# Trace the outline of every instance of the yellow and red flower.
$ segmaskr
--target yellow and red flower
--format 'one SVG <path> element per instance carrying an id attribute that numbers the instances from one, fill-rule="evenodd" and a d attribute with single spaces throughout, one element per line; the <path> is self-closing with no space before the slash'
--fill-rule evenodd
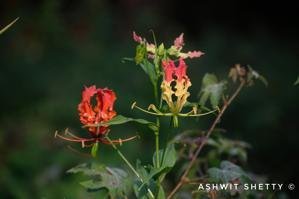
<path id="1" fill-rule="evenodd" d="M 176 114 L 181 112 L 181 111 L 183 107 L 187 101 L 187 99 L 190 95 L 189 91 L 188 93 L 188 88 L 192 85 L 186 73 L 187 67 L 186 63 L 184 62 L 183 58 L 180 58 L 178 67 L 176 67 L 174 61 L 172 60 L 164 60 L 162 63 L 165 75 L 164 79 L 161 84 L 162 94 L 162 99 L 167 103 L 169 107 L 171 112 Z"/>

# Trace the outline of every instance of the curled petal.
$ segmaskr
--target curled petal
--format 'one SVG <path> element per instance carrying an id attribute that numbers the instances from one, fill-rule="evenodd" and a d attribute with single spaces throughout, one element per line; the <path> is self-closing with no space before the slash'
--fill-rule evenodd
<path id="1" fill-rule="evenodd" d="M 134 41 L 136 41 L 138 43 L 142 43 L 142 38 L 135 33 L 135 31 L 133 31 L 133 37 Z"/>
<path id="2" fill-rule="evenodd" d="M 188 88 L 192 85 L 189 79 L 189 78 L 185 77 L 182 81 L 177 81 L 177 83 L 175 87 L 176 88 L 175 95 L 177 97 L 176 106 L 176 111 L 180 113 L 183 107 L 187 101 L 187 99 L 190 95 L 189 91 L 188 93 Z"/>
<path id="3" fill-rule="evenodd" d="M 112 119 L 112 117 L 114 117 L 116 113 L 113 109 L 114 103 L 116 99 L 116 96 L 114 92 L 113 91 L 106 88 L 104 89 L 98 89 L 97 101 L 98 103 L 96 108 L 95 108 L 97 112 L 102 112 L 102 119 L 105 121 Z"/>
<path id="4" fill-rule="evenodd" d="M 82 93 L 82 101 L 86 101 L 90 102 L 90 98 L 96 94 L 97 92 L 96 86 L 94 85 L 93 85 L 89 87 L 85 87 L 85 89 Z"/>
<path id="5" fill-rule="evenodd" d="M 173 60 L 168 60 L 170 61 L 163 60 L 162 63 L 165 74 L 165 79 L 168 83 L 169 82 L 173 80 L 173 74 L 175 73 L 176 69 L 175 65 Z"/>
<path id="6" fill-rule="evenodd" d="M 187 76 L 186 75 L 187 66 L 184 60 L 182 59 L 184 58 L 180 58 L 179 62 L 179 66 L 176 68 L 175 73 L 176 76 L 178 81 L 182 81 L 183 78 Z"/>
<path id="7" fill-rule="evenodd" d="M 162 63 L 165 74 L 165 80 L 168 82 L 173 81 L 175 76 L 178 81 L 181 81 L 186 75 L 187 66 L 182 57 L 179 61 L 179 65 L 180 66 L 176 67 L 173 60 L 169 60 L 169 61 L 164 60 Z"/>
<path id="8" fill-rule="evenodd" d="M 78 108 L 80 117 L 80 121 L 84 124 L 90 123 L 94 122 L 96 114 L 93 110 L 91 105 L 90 103 L 86 101 L 82 101 L 79 105 Z"/>
<path id="9" fill-rule="evenodd" d="M 203 54 L 204 56 L 204 53 L 200 51 L 189 51 L 188 53 L 188 57 L 192 59 L 193 58 L 198 58 L 202 56 Z"/>
<path id="10" fill-rule="evenodd" d="M 174 108 L 174 103 L 172 99 L 172 95 L 174 94 L 174 90 L 173 92 L 171 85 L 171 82 L 167 82 L 165 79 L 161 84 L 162 95 L 162 99 L 165 101 L 172 111 L 174 111 L 175 107 Z"/>
<path id="11" fill-rule="evenodd" d="M 80 121 L 84 124 L 86 124 L 94 122 L 96 114 L 94 111 L 90 102 L 91 97 L 92 97 L 96 94 L 97 90 L 94 84 L 93 86 L 87 87 L 85 87 L 85 89 L 82 93 L 82 100 L 80 104 L 78 105 L 78 109 L 80 117 Z"/>
<path id="12" fill-rule="evenodd" d="M 174 46 L 178 49 L 182 49 L 182 48 L 184 45 L 184 40 L 183 36 L 184 38 L 184 33 L 181 33 L 180 36 L 177 37 L 174 42 Z"/>

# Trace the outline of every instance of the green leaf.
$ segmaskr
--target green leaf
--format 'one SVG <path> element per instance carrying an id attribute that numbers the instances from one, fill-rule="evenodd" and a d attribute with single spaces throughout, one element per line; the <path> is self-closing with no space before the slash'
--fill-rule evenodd
<path id="1" fill-rule="evenodd" d="M 166 149 L 164 153 L 162 152 L 163 153 L 163 157 L 161 167 L 164 168 L 171 168 L 175 165 L 176 161 L 176 152 L 174 144 L 169 144 Z"/>
<path id="2" fill-rule="evenodd" d="M 117 116 L 106 122 L 102 122 L 98 124 L 94 125 L 94 126 L 98 127 L 99 126 L 105 126 L 118 125 L 130 122 L 135 122 L 141 124 L 146 125 L 151 129 L 154 131 L 156 131 L 158 128 L 155 123 L 142 119 L 137 119 L 126 117 L 122 115 L 117 115 Z"/>
<path id="3" fill-rule="evenodd" d="M 175 149 L 174 144 L 168 144 L 168 145 L 165 150 L 165 153 L 164 150 L 159 150 L 160 164 L 160 168 L 164 169 L 167 168 L 171 168 L 175 165 L 176 159 L 176 153 Z M 157 167 L 156 162 L 156 151 L 153 156 L 153 164 L 156 169 Z"/>
<path id="4" fill-rule="evenodd" d="M 103 188 L 106 188 L 101 181 L 87 180 L 88 181 L 84 181 L 80 182 L 80 186 L 81 185 L 87 189 L 91 190 L 95 190 Z"/>
<path id="5" fill-rule="evenodd" d="M 81 182 L 80 184 L 89 190 L 97 190 L 104 189 L 108 190 L 110 196 L 113 197 L 118 196 L 122 196 L 126 193 L 128 192 L 128 188 L 130 181 L 128 177 L 128 175 L 123 169 L 109 167 L 102 165 L 90 164 L 92 165 L 86 164 L 81 164 L 67 171 L 69 173 L 82 173 L 87 176 L 91 177 L 91 179 Z"/>
<path id="6" fill-rule="evenodd" d="M 201 91 L 199 94 L 200 100 L 199 98 L 199 103 L 201 106 L 205 106 L 206 103 L 209 98 L 211 104 L 213 107 L 214 108 L 218 106 L 225 87 L 225 82 L 223 81 L 219 82 L 217 78 L 214 74 L 211 74 L 207 73 L 203 78 L 202 82 L 202 86 Z"/>
<path id="7" fill-rule="evenodd" d="M 9 24 L 0 30 L 0 36 L 2 34 L 14 24 L 19 18 L 17 18 L 14 20 Z"/>
<path id="8" fill-rule="evenodd" d="M 136 198 L 141 199 L 149 199 L 153 197 L 150 197 L 148 190 L 149 188 L 151 191 L 155 190 L 156 186 L 156 181 L 155 183 L 152 179 L 149 184 L 149 185 L 142 186 L 142 182 L 141 184 L 140 180 L 135 180 L 133 184 L 133 190 L 136 197 Z"/>
<path id="9" fill-rule="evenodd" d="M 295 80 L 294 85 L 298 85 L 299 83 L 299 77 L 298 75 L 296 82 Z"/>
<path id="10" fill-rule="evenodd" d="M 134 193 L 136 197 L 136 198 L 141 199 L 148 199 L 147 195 L 148 193 L 147 194 L 147 189 L 144 185 L 144 187 L 140 189 L 140 187 L 142 183 L 140 181 L 136 180 L 135 182 L 134 180 L 133 189 Z"/>
<path id="11" fill-rule="evenodd" d="M 154 153 L 153 158 L 153 163 L 154 167 L 150 165 L 146 167 L 146 168 L 141 165 L 140 161 L 137 161 L 136 168 L 137 171 L 140 175 L 143 180 L 143 183 L 140 183 L 139 190 L 144 189 L 144 187 L 147 187 L 151 185 L 151 183 L 155 182 L 155 178 L 159 178 L 160 182 L 162 182 L 167 173 L 172 169 L 176 162 L 176 153 L 175 149 L 174 144 L 169 144 L 165 150 L 165 152 L 162 150 L 159 151 L 160 163 L 160 167 L 158 168 L 156 164 L 155 157 L 156 159 L 156 153 Z"/>
<path id="12" fill-rule="evenodd" d="M 208 174 L 210 178 L 214 181 L 224 183 L 228 183 L 234 180 L 239 179 L 250 179 L 246 173 L 238 166 L 228 161 L 222 161 L 220 165 L 220 168 L 211 168 L 208 170 Z"/>
<path id="13" fill-rule="evenodd" d="M 225 155 L 225 156 L 228 155 L 228 156 L 233 158 L 237 158 L 243 162 L 246 162 L 247 160 L 247 152 L 246 150 L 251 147 L 248 143 L 238 140 L 230 140 L 232 139 L 223 138 L 221 135 L 215 136 L 215 133 L 213 137 L 214 138 L 209 138 L 207 142 L 207 144 L 215 148 L 213 151 L 217 152 L 217 155 L 222 156 Z M 218 158 L 218 156 L 217 157 L 214 158 Z"/>
<path id="14" fill-rule="evenodd" d="M 154 167 L 152 167 L 148 176 L 146 177 L 148 177 L 147 181 L 152 178 L 156 176 L 159 176 L 161 181 L 162 181 L 167 173 L 173 168 L 175 164 L 177 159 L 176 152 L 174 145 L 175 144 L 168 144 L 167 148 L 165 149 L 165 153 L 163 150 L 159 150 L 160 163 L 160 167 L 158 168 L 156 164 L 155 157 L 156 159 L 156 153 L 154 153 L 153 158 L 153 163 Z"/>
<path id="15" fill-rule="evenodd" d="M 157 199 L 165 199 L 166 198 L 165 193 L 165 192 L 162 186 L 159 186 L 157 197 Z"/>
<path id="16" fill-rule="evenodd" d="M 259 80 L 266 86 L 268 86 L 268 83 L 265 77 L 261 75 L 256 71 L 254 70 L 249 66 L 248 65 L 249 72 L 248 70 L 247 80 L 249 83 L 253 80 L 255 79 Z"/>
<path id="17" fill-rule="evenodd" d="M 97 155 L 98 147 L 99 145 L 97 141 L 92 147 L 91 152 L 92 157 L 96 157 Z"/>
<path id="18" fill-rule="evenodd" d="M 142 63 L 140 65 L 141 67 L 144 71 L 149 77 L 151 82 L 153 85 L 157 84 L 158 79 L 155 69 L 154 65 L 147 60 L 145 58 Z"/>
<path id="19" fill-rule="evenodd" d="M 207 141 L 207 145 L 213 146 L 214 147 L 218 147 L 216 148 L 220 147 L 220 144 L 215 140 L 211 138 L 210 137 Z"/>
<path id="20" fill-rule="evenodd" d="M 136 170 L 139 174 L 141 178 L 144 181 L 146 181 L 146 183 L 143 183 L 138 179 L 135 180 L 133 185 L 133 189 L 135 194 L 138 199 L 148 199 L 148 190 L 146 189 L 154 190 L 156 186 L 156 182 L 152 179 L 149 177 L 149 173 L 146 168 L 147 167 L 142 166 L 140 160 L 137 160 L 136 163 Z"/>
<path id="21" fill-rule="evenodd" d="M 165 48 L 163 43 L 161 43 L 158 48 L 158 52 L 156 53 L 160 56 L 163 56 L 165 51 Z"/>
<path id="22" fill-rule="evenodd" d="M 106 168 L 105 167 L 104 165 L 100 165 L 92 164 L 82 163 L 84 164 L 80 164 L 66 171 L 68 172 L 65 173 L 78 174 L 76 173 L 81 173 L 87 176 L 94 176 L 101 175 L 101 171 Z"/>
<path id="23" fill-rule="evenodd" d="M 142 44 L 141 44 L 136 47 L 136 51 L 135 60 L 136 64 L 140 64 L 144 59 L 145 58 L 147 53 L 146 49 L 146 45 Z"/>
<path id="24" fill-rule="evenodd" d="M 147 49 L 146 44 L 139 44 L 136 48 L 136 54 L 134 60 L 136 64 L 136 65 L 140 65 L 140 66 L 149 77 L 152 84 L 155 85 L 156 85 L 158 80 L 158 76 L 154 66 L 151 62 L 149 62 L 147 58 L 148 54 L 147 53 Z M 123 61 L 132 61 L 132 59 L 128 58 L 124 58 Z M 158 48 L 162 50 L 163 45 Z"/>
<path id="25" fill-rule="evenodd" d="M 143 183 L 139 182 L 141 181 L 136 181 L 134 184 L 134 189 L 135 195 L 139 198 L 146 199 L 147 197 L 147 188 L 149 188 L 153 191 L 154 190 L 156 190 L 155 192 L 158 199 L 163 199 L 165 198 L 165 194 L 163 189 L 162 188 L 157 190 L 155 189 L 156 187 L 156 181 L 158 177 L 161 183 L 162 182 L 167 173 L 168 173 L 175 164 L 176 162 L 176 153 L 175 149 L 174 144 L 169 144 L 165 150 L 165 152 L 162 150 L 159 151 L 160 159 L 160 166 L 158 169 L 157 167 L 155 159 L 156 155 L 155 152 L 153 156 L 153 161 L 154 167 L 150 165 L 146 167 L 141 165 L 141 163 L 138 159 L 136 165 L 136 169 L 143 181 Z"/>

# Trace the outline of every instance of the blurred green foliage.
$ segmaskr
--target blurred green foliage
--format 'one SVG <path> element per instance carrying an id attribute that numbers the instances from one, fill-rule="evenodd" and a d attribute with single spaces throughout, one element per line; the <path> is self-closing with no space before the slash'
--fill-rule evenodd
<path id="1" fill-rule="evenodd" d="M 189 44 L 206 53 L 201 59 L 189 61 L 189 76 L 192 82 L 191 97 L 196 101 L 196 93 L 200 89 L 202 76 L 207 72 L 225 77 L 230 66 L 239 63 L 249 64 L 266 76 L 270 86 L 265 89 L 262 84 L 241 94 L 223 118 L 221 126 L 228 130 L 230 137 L 244 140 L 252 145 L 247 158 L 251 169 L 260 174 L 265 174 L 273 181 L 286 183 L 297 181 L 299 164 L 296 160 L 298 149 L 298 87 L 292 85 L 299 73 L 298 68 L 298 40 L 291 37 L 281 37 L 272 30 L 258 25 L 244 33 L 222 25 L 204 23 L 196 32 L 193 27 L 199 26 L 195 19 L 189 24 L 185 24 L 178 20 L 165 17 L 165 12 L 155 12 L 158 8 L 157 4 L 135 7 L 129 1 L 119 2 L 94 1 L 78 2 L 45 0 L 40 2 L 24 1 L 1 1 L 1 28 L 16 17 L 20 17 L 18 22 L 0 37 L 0 83 L 1 87 L 0 144 L 0 198 L 36 198 L 101 198 L 101 196 L 86 192 L 78 183 L 80 176 L 68 175 L 65 171 L 81 162 L 92 162 L 91 158 L 68 150 L 66 143 L 54 139 L 54 132 L 68 127 L 79 134 L 87 133 L 81 128 L 76 107 L 80 100 L 83 86 L 92 84 L 113 89 L 117 93 L 116 109 L 118 113 L 138 119 L 141 113 L 129 109 L 133 101 L 146 105 L 153 102 L 150 81 L 144 75 L 140 68 L 131 63 L 121 63 L 121 58 L 135 56 L 134 43 L 131 38 L 132 30 L 137 30 L 145 35 L 149 29 L 154 28 L 158 40 L 173 42 L 168 38 L 174 38 L 182 32 L 192 36 L 186 38 Z M 129 124 L 125 128 L 113 127 L 111 136 L 117 138 L 138 133 L 142 135 L 140 140 L 122 145 L 122 150 L 132 161 L 140 157 L 143 161 L 151 159 L 153 152 L 148 149 L 154 144 L 149 129 Z M 97 161 L 117 165 L 120 161 L 109 146 L 100 145 Z M 182 128 L 208 127 L 205 119 L 194 122 L 186 119 Z M 77 150 L 85 152 L 78 146 L 73 146 Z M 166 127 L 162 132 L 170 131 Z M 164 120 L 165 125 L 170 121 Z"/>

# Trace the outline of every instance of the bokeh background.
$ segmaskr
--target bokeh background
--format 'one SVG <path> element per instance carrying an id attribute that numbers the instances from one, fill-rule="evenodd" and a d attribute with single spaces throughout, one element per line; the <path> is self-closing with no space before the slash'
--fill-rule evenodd
<path id="1" fill-rule="evenodd" d="M 236 63 L 249 64 L 266 77 L 269 83 L 267 88 L 260 83 L 251 88 L 244 90 L 223 118 L 221 126 L 226 129 L 228 137 L 245 140 L 253 146 L 249 151 L 248 169 L 268 177 L 270 181 L 283 183 L 298 182 L 298 137 L 298 116 L 299 86 L 292 86 L 299 74 L 299 53 L 297 13 L 296 6 L 286 2 L 265 4 L 239 1 L 160 1 L 130 0 L 114 1 L 26 0 L 0 1 L 0 23 L 2 27 L 18 16 L 20 20 L 0 38 L 0 83 L 1 87 L 0 138 L 0 198 L 90 198 L 96 196 L 92 193 L 88 193 L 77 183 L 83 177 L 64 174 L 66 170 L 77 164 L 93 160 L 67 149 L 67 143 L 53 138 L 55 130 L 64 130 L 67 126 L 73 132 L 84 133 L 78 118 L 77 105 L 80 101 L 83 86 L 95 84 L 99 86 L 112 88 L 118 95 L 116 109 L 118 113 L 134 117 L 143 117 L 143 114 L 130 110 L 131 103 L 136 100 L 141 106 L 146 106 L 153 101 L 150 83 L 140 68 L 131 63 L 121 63 L 122 57 L 133 57 L 135 52 L 135 43 L 131 40 L 132 29 L 149 38 L 151 37 L 150 29 L 154 30 L 158 40 L 170 45 L 175 37 L 184 31 L 187 50 L 199 49 L 207 53 L 202 58 L 195 60 L 188 60 L 190 77 L 193 82 L 191 99 L 195 100 L 203 75 L 207 72 L 215 73 L 221 78 L 225 78 L 230 67 Z M 122 150 L 133 160 L 139 158 L 146 162 L 153 154 L 153 136 L 145 129 L 129 124 L 123 127 L 113 128 L 113 137 L 123 137 L 141 132 L 141 139 L 123 146 Z M 114 166 L 123 165 L 108 146 L 101 146 L 97 161 L 107 163 Z M 186 123 L 189 128 L 205 127 L 206 123 L 187 120 Z M 296 191 L 286 192 L 292 198 L 296 198 Z"/>

